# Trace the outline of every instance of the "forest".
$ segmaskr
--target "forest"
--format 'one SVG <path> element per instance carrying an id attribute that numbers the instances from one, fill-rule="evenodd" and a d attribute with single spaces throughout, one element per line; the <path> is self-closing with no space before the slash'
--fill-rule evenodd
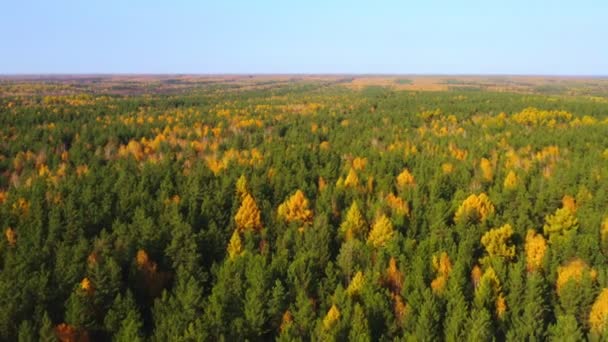
<path id="1" fill-rule="evenodd" d="M 219 78 L 63 79 L 0 79 L 0 341 L 419 341 L 608 341 L 608 91 L 587 90 L 580 81 L 571 93 L 565 82 L 502 90 L 464 81 L 446 81 L 446 90 L 414 89 L 417 80 L 403 77 L 372 85 L 346 77 Z"/>

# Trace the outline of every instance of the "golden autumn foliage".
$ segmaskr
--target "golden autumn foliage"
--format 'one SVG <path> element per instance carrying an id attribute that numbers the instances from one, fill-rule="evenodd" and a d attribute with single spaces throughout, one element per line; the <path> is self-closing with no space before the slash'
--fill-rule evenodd
<path id="1" fill-rule="evenodd" d="M 8 194 L 6 192 L 2 191 L 0 191 L 0 204 L 4 204 L 8 198 Z"/>
<path id="2" fill-rule="evenodd" d="M 517 175 L 514 171 L 510 170 L 506 177 L 503 184 L 503 188 L 508 191 L 513 190 L 516 188 L 519 182 Z"/>
<path id="3" fill-rule="evenodd" d="M 279 328 L 280 332 L 284 332 L 293 322 L 293 316 L 289 310 L 287 310 L 282 314 L 281 324 Z"/>
<path id="4" fill-rule="evenodd" d="M 13 212 L 17 215 L 27 215 L 29 212 L 29 207 L 30 207 L 29 203 L 26 199 L 22 198 L 19 198 L 12 206 Z"/>
<path id="5" fill-rule="evenodd" d="M 472 270 L 471 273 L 471 280 L 473 284 L 474 288 L 476 288 L 478 287 L 483 273 L 481 269 L 478 265 L 475 265 Z"/>
<path id="6" fill-rule="evenodd" d="M 239 231 L 244 231 L 248 230 L 259 231 L 262 229 L 261 215 L 256 203 L 252 196 L 248 194 L 246 194 L 239 208 L 235 217 L 236 226 Z"/>
<path id="7" fill-rule="evenodd" d="M 558 275 L 556 283 L 556 287 L 558 295 L 559 295 L 562 288 L 568 281 L 572 280 L 578 282 L 585 276 L 589 276 L 592 280 L 596 279 L 597 275 L 597 271 L 589 267 L 586 262 L 578 258 L 572 260 L 563 266 L 558 267 Z"/>
<path id="8" fill-rule="evenodd" d="M 599 335 L 605 333 L 608 328 L 608 288 L 604 288 L 600 293 L 593 304 L 590 311 L 588 321 L 591 332 Z"/>
<path id="9" fill-rule="evenodd" d="M 249 194 L 248 186 L 248 182 L 245 176 L 246 175 L 241 175 L 237 181 L 235 187 L 236 185 L 236 192 L 238 197 L 242 200 Z"/>
<path id="10" fill-rule="evenodd" d="M 452 173 L 454 169 L 454 167 L 452 163 L 444 163 L 441 165 L 442 173 L 447 175 Z"/>
<path id="11" fill-rule="evenodd" d="M 487 232 L 482 236 L 481 241 L 490 257 L 502 257 L 509 260 L 515 257 L 515 245 L 510 246 L 508 245 L 513 234 L 513 228 L 508 224 L 506 224 L 501 227 L 493 229 Z"/>
<path id="12" fill-rule="evenodd" d="M 482 177 L 484 181 L 490 182 L 493 180 L 494 174 L 492 163 L 486 158 L 482 158 L 480 161 L 480 168 Z"/>
<path id="13" fill-rule="evenodd" d="M 339 310 L 335 304 L 333 304 L 325 316 L 323 320 L 323 326 L 325 330 L 329 330 L 334 327 L 337 322 L 340 318 L 341 315 Z"/>
<path id="14" fill-rule="evenodd" d="M 403 284 L 403 275 L 398 268 L 396 263 L 396 259 L 392 256 L 389 260 L 389 265 L 386 270 L 386 273 L 384 282 L 391 292 L 398 295 L 401 291 Z"/>
<path id="15" fill-rule="evenodd" d="M 399 189 L 401 189 L 415 185 L 415 180 L 413 176 L 408 169 L 404 169 L 397 177 L 396 179 L 397 183 Z"/>
<path id="16" fill-rule="evenodd" d="M 360 211 L 356 201 L 353 201 L 348 211 L 344 220 L 340 226 L 340 233 L 344 236 L 345 240 L 349 240 L 353 238 L 359 238 L 366 233 L 367 229 L 367 224 L 363 216 Z"/>
<path id="17" fill-rule="evenodd" d="M 574 197 L 573 197 L 569 195 L 564 195 L 564 197 L 562 199 L 562 208 L 568 209 L 572 214 L 576 213 L 577 207 L 576 201 L 575 201 Z"/>
<path id="18" fill-rule="evenodd" d="M 503 319 L 507 309 L 507 305 L 506 300 L 503 294 L 501 292 L 497 297 L 495 305 L 496 309 L 496 315 L 499 319 Z"/>
<path id="19" fill-rule="evenodd" d="M 403 199 L 400 197 L 396 196 L 392 193 L 389 193 L 386 197 L 386 201 L 388 205 L 396 215 L 409 216 L 410 210 L 408 203 Z"/>
<path id="20" fill-rule="evenodd" d="M 472 194 L 464 200 L 455 213 L 454 220 L 457 223 L 462 223 L 471 222 L 475 223 L 484 221 L 495 212 L 495 209 L 489 198 L 484 192 L 478 195 Z"/>
<path id="21" fill-rule="evenodd" d="M 367 158 L 357 157 L 355 157 L 352 161 L 352 167 L 353 169 L 358 171 L 363 170 L 365 170 L 367 163 Z"/>
<path id="22" fill-rule="evenodd" d="M 408 307 L 401 296 L 402 295 L 396 294 L 392 294 L 391 296 L 393 299 L 393 312 L 397 321 L 398 325 L 402 325 L 405 318 L 406 318 L 408 311 Z"/>
<path id="23" fill-rule="evenodd" d="M 9 246 L 15 246 L 17 241 L 17 235 L 14 229 L 10 227 L 8 227 L 5 231 L 5 237 Z"/>
<path id="24" fill-rule="evenodd" d="M 234 258 L 243 254 L 243 251 L 241 239 L 238 230 L 235 230 L 232 235 L 229 242 L 227 249 L 228 254 L 230 259 L 234 259 Z"/>
<path id="25" fill-rule="evenodd" d="M 564 207 L 556 210 L 554 214 L 545 217 L 545 223 L 543 227 L 544 234 L 550 238 L 557 236 L 567 236 L 572 233 L 576 232 L 578 225 L 578 221 L 573 212 L 569 209 Z"/>
<path id="26" fill-rule="evenodd" d="M 325 151 L 329 150 L 331 146 L 329 142 L 327 141 L 322 141 L 319 146 L 320 149 Z"/>
<path id="27" fill-rule="evenodd" d="M 447 253 L 443 252 L 438 255 L 433 255 L 432 262 L 433 268 L 437 275 L 435 279 L 431 283 L 431 288 L 434 293 L 439 295 L 443 293 L 447 284 L 447 281 L 452 269 L 452 263 Z"/>
<path id="28" fill-rule="evenodd" d="M 351 168 L 346 178 L 343 183 L 344 187 L 350 188 L 354 188 L 358 187 L 359 183 L 359 179 L 357 174 L 353 168 Z"/>
<path id="29" fill-rule="evenodd" d="M 393 226 L 391 222 L 386 215 L 382 214 L 378 217 L 377 217 L 368 236 L 367 243 L 377 248 L 379 247 L 383 247 L 387 242 L 391 240 L 394 235 Z"/>
<path id="30" fill-rule="evenodd" d="M 532 107 L 528 107 L 520 112 L 513 115 L 512 118 L 517 123 L 531 126 L 540 125 L 545 125 L 553 128 L 556 124 L 561 123 L 569 122 L 572 118 L 572 114 L 568 112 L 564 111 L 552 110 L 541 110 L 537 108 Z"/>
<path id="31" fill-rule="evenodd" d="M 537 234 L 534 230 L 530 229 L 526 234 L 525 243 L 525 250 L 527 270 L 531 272 L 538 270 L 542 268 L 543 261 L 547 248 L 547 243 L 545 239 L 541 234 Z"/>
<path id="32" fill-rule="evenodd" d="M 94 292 L 94 287 L 91 281 L 86 277 L 81 281 L 80 286 L 82 291 L 88 295 L 92 295 Z"/>
<path id="33" fill-rule="evenodd" d="M 288 222 L 298 222 L 302 224 L 310 224 L 313 218 L 313 214 L 309 207 L 309 201 L 301 190 L 298 190 L 278 207 L 278 216 Z"/>
<path id="34" fill-rule="evenodd" d="M 362 272 L 358 271 L 353 277 L 350 282 L 348 288 L 347 286 L 346 293 L 350 296 L 355 296 L 359 294 L 365 283 L 365 278 Z"/>

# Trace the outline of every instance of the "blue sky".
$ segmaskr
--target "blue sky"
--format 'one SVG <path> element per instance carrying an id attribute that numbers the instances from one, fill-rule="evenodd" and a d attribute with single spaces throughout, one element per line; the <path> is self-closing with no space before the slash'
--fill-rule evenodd
<path id="1" fill-rule="evenodd" d="M 250 0 L 182 1 L 126 0 L 87 1 L 5 0 L 0 8 L 0 74 L 36 73 L 382 73 L 453 74 L 519 74 L 608 75 L 608 0 L 562 1 L 558 0 L 450 1 L 429 0 L 425 1 L 338 1 L 324 0 L 290 1 Z"/>

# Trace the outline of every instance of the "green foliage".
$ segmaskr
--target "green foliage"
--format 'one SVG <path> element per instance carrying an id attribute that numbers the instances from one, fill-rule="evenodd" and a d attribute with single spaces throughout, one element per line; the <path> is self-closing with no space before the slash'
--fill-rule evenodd
<path id="1" fill-rule="evenodd" d="M 608 103 L 605 94 L 578 97 L 582 86 L 572 82 L 570 96 L 479 91 L 402 91 L 409 79 L 388 82 L 397 88 L 368 87 L 358 90 L 343 86 L 350 80 L 337 77 L 260 80 L 254 77 L 226 81 L 186 76 L 174 79 L 134 80 L 56 81 L 2 80 L 0 87 L 0 341 L 54 341 L 61 338 L 128 341 L 264 341 L 351 340 L 356 341 L 423 340 L 520 341 L 605 339 L 605 329 L 608 243 L 608 151 L 606 147 Z M 143 89 L 153 90 L 138 95 L 125 89 Z"/>

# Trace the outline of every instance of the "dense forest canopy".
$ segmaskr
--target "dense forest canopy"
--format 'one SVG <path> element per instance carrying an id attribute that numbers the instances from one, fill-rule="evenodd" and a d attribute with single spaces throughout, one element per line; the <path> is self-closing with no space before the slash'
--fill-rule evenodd
<path id="1" fill-rule="evenodd" d="M 608 92 L 579 92 L 549 93 L 540 85 L 517 92 L 495 91 L 478 86 L 434 91 L 399 89 L 417 84 L 404 76 L 392 81 L 397 87 L 363 83 L 353 88 L 353 77 L 252 79 L 231 80 L 141 79 L 126 81 L 88 79 L 66 83 L 61 81 L 3 80 L 0 86 L 0 340 L 39 341 L 115 341 L 354 340 L 461 341 L 608 340 Z"/>

